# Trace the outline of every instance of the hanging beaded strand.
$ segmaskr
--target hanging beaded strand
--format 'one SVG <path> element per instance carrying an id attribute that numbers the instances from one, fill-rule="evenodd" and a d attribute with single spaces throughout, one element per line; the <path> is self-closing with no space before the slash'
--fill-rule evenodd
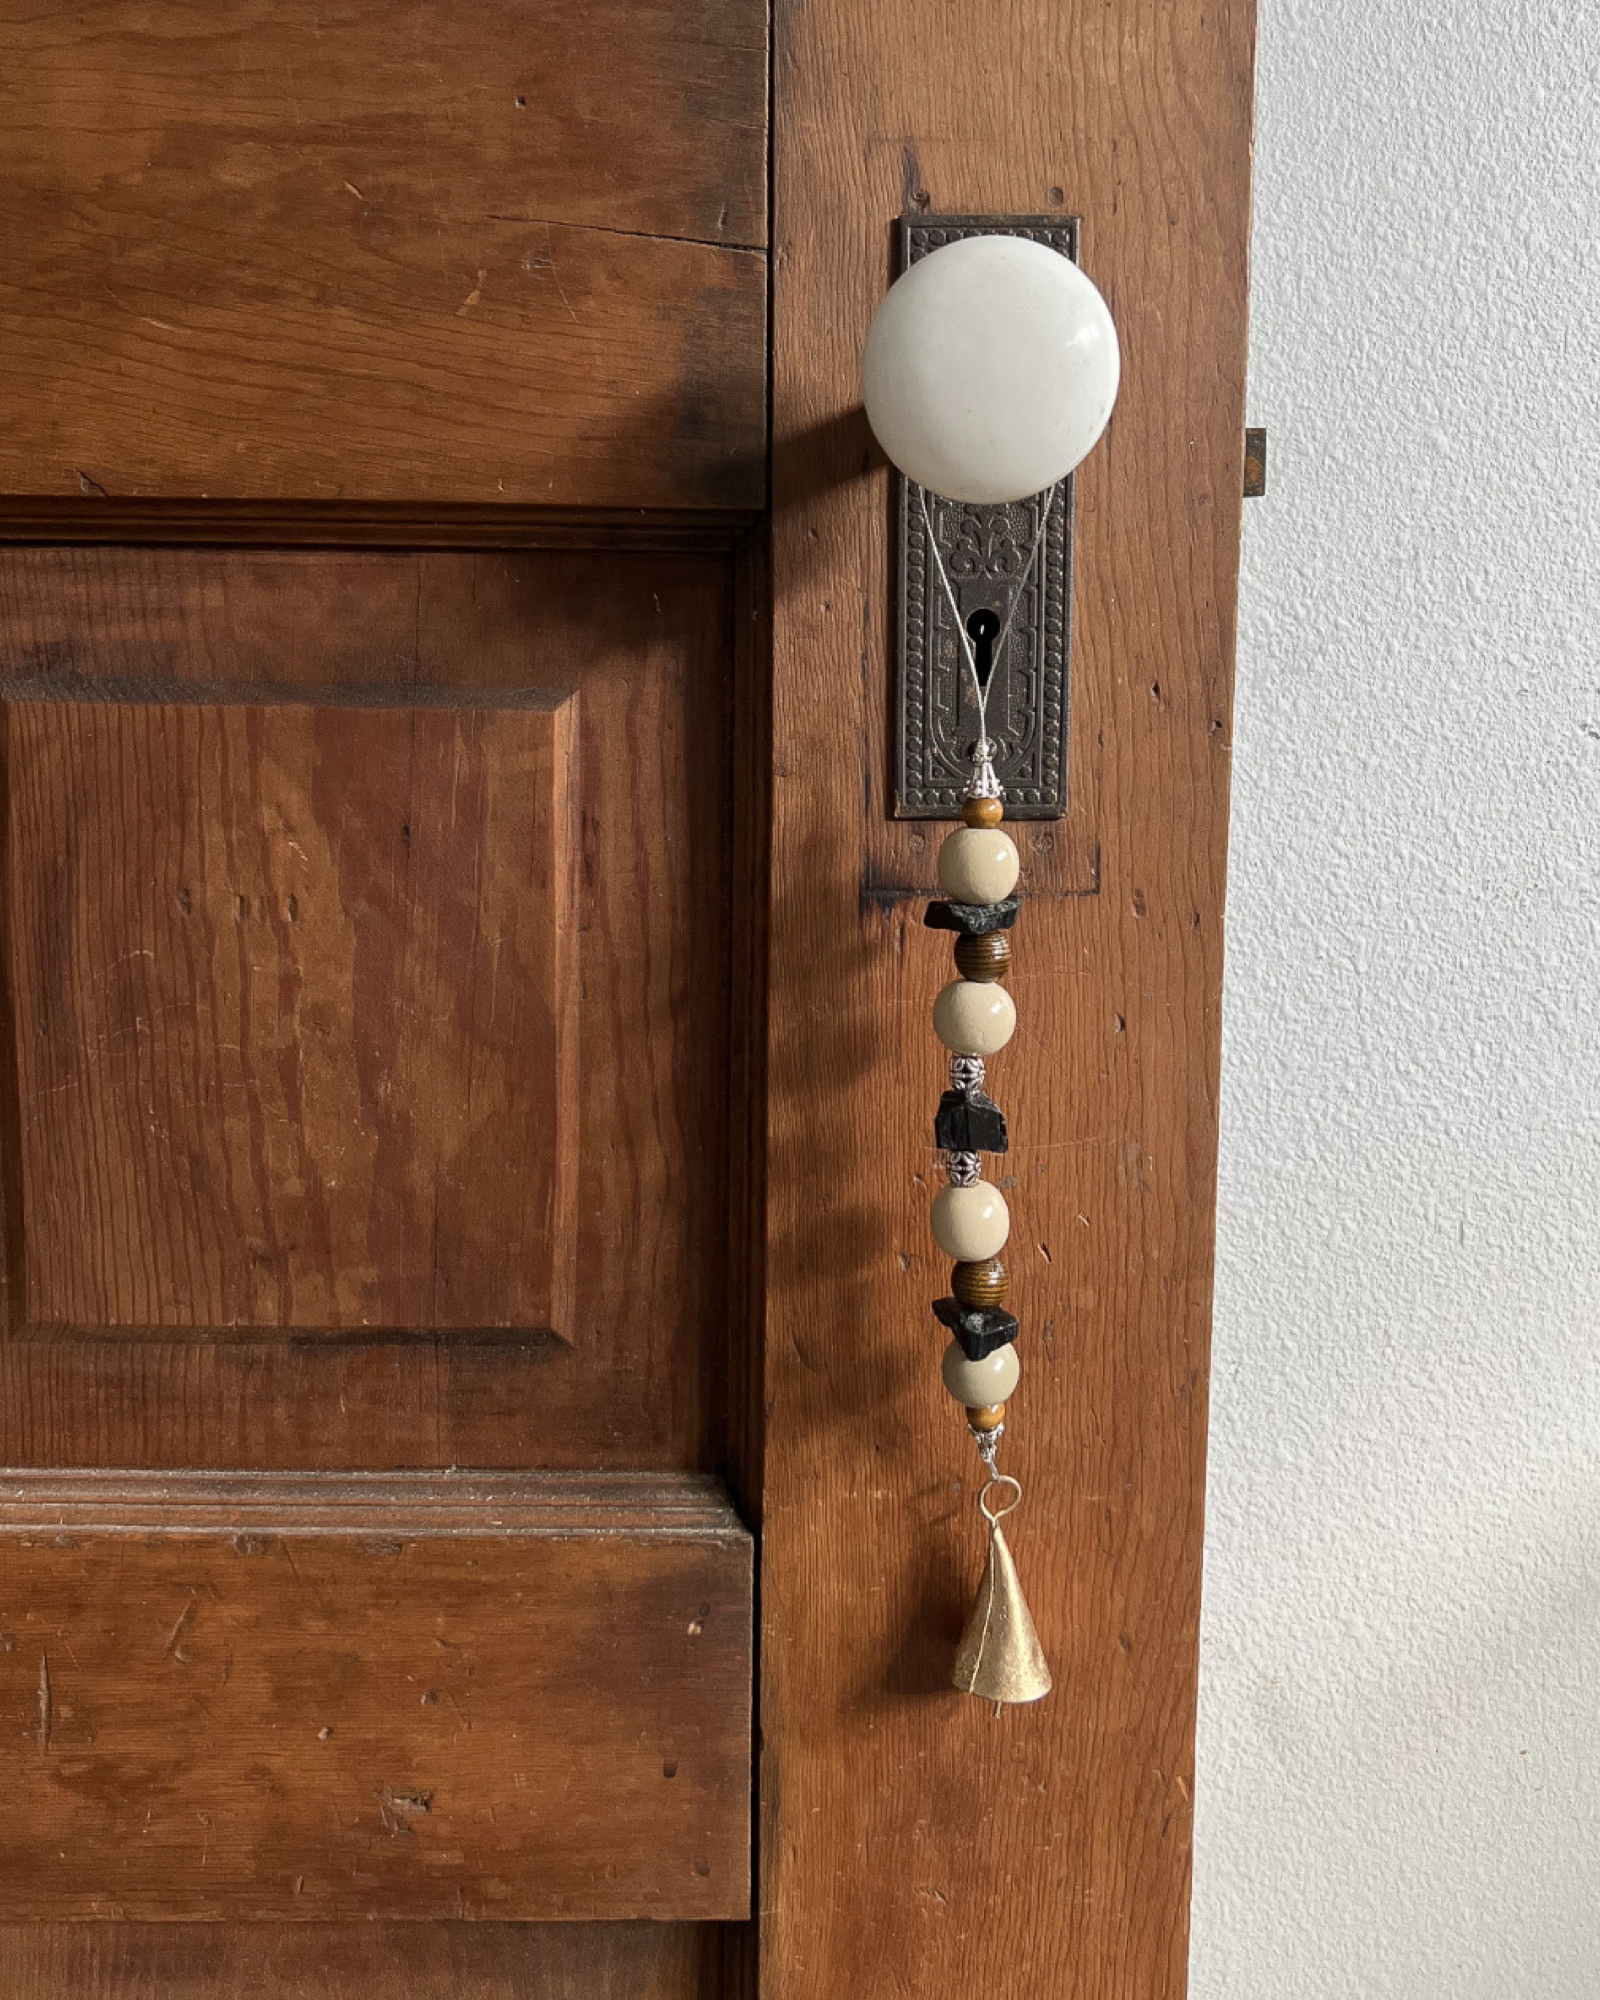
<path id="1" fill-rule="evenodd" d="M 1006 1308 L 1010 1281 L 1000 1255 L 1008 1240 L 1011 1218 L 1001 1189 L 983 1178 L 983 1154 L 1004 1155 L 1009 1143 L 1005 1114 L 986 1090 L 986 1061 L 1005 1048 L 1016 1030 L 1016 1007 L 1004 983 L 1013 961 L 1010 935 L 1020 908 L 1018 850 L 1003 828 L 1004 801 L 994 770 L 995 747 L 987 735 L 987 682 L 979 673 L 942 560 L 939 569 L 973 678 L 980 729 L 958 828 L 945 838 L 938 855 L 938 877 L 948 899 L 929 904 L 926 926 L 955 933 L 955 978 L 940 991 L 933 1005 L 934 1032 L 949 1051 L 949 1082 L 935 1116 L 935 1145 L 944 1155 L 948 1183 L 933 1200 L 930 1222 L 937 1244 L 953 1261 L 949 1296 L 933 1302 L 935 1315 L 951 1336 L 941 1365 L 945 1388 L 963 1409 L 987 1476 L 978 1502 L 990 1535 L 986 1575 L 961 1644 L 953 1678 L 957 1686 L 1001 1706 L 1038 1700 L 1052 1682 L 999 1523 L 1022 1499 L 1021 1485 L 996 1465 L 1010 1401 L 1021 1378 L 1017 1318 Z M 1011 612 L 1032 568 L 1055 495 L 1041 498 L 1038 535 L 1022 572 Z M 1011 620 L 1009 611 L 991 657 L 997 657 Z"/>
<path id="2" fill-rule="evenodd" d="M 943 1381 L 966 1415 L 986 1475 L 977 1502 L 988 1533 L 988 1565 L 953 1668 L 954 1685 L 997 1706 L 1035 1701 L 1050 1690 L 1050 1676 L 1000 1523 L 1022 1502 L 1022 1485 L 997 1465 L 1022 1367 L 1002 1259 L 1011 1221 L 1001 1189 L 984 1178 L 984 1156 L 1006 1151 L 1006 1119 L 986 1090 L 985 1063 L 1012 1039 L 1017 1015 L 1007 988 L 1020 859 L 1008 833 L 986 713 L 991 679 L 997 675 L 1007 736 L 1020 684 L 1035 678 L 1047 619 L 1033 619 L 1033 644 L 1007 651 L 1012 622 L 1036 574 L 1051 520 L 1066 514 L 1065 483 L 1107 428 L 1121 375 L 1116 331 L 1103 296 L 1075 264 L 1075 239 L 1036 229 L 1028 218 L 969 217 L 924 239 L 913 225 L 903 239 L 907 266 L 875 312 L 862 355 L 862 398 L 873 433 L 906 482 L 905 504 L 921 508 L 923 555 L 905 568 L 908 585 L 931 565 L 940 585 L 922 594 L 925 638 L 930 622 L 939 701 L 947 700 L 947 668 L 957 667 L 957 713 L 969 708 L 961 667 L 970 675 L 978 724 L 960 826 L 943 843 L 938 869 L 947 899 L 929 906 L 928 925 L 955 933 L 956 978 L 937 995 L 933 1024 L 950 1053 L 949 1086 L 940 1100 L 935 1136 L 949 1177 L 932 1202 L 932 1232 L 954 1263 L 949 1294 L 933 1306 L 948 1335 Z M 1051 558 L 1054 602 L 1064 602 L 1068 575 L 1065 532 Z M 945 562 L 945 547 L 961 548 L 964 608 Z M 1033 510 L 1026 550 L 1017 510 Z M 1009 601 L 997 618 L 996 592 L 1009 584 Z"/>
<path id="3" fill-rule="evenodd" d="M 962 830 L 948 838 L 939 852 L 940 879 L 952 900 L 930 908 L 928 922 L 954 927 L 957 978 L 942 989 L 934 1004 L 932 1025 L 950 1053 L 950 1083 L 935 1117 L 935 1143 L 946 1157 L 949 1184 L 935 1199 L 931 1220 L 935 1240 L 956 1261 L 951 1276 L 951 1297 L 936 1301 L 934 1312 L 953 1335 L 942 1366 L 946 1388 L 964 1406 L 975 1434 L 998 1433 L 1021 1371 L 1014 1344 L 1018 1322 L 1003 1306 L 1010 1286 L 999 1256 L 1009 1234 L 1009 1214 L 1002 1192 L 982 1177 L 982 1153 L 1003 1154 L 1009 1147 L 1004 1113 L 984 1089 L 986 1060 L 1005 1047 L 1015 1030 L 1015 1007 L 1002 981 L 1010 963 L 1009 929 L 1017 913 L 1018 856 L 1010 837 L 1000 829 L 1002 802 L 992 797 L 970 797 L 964 805 Z"/>

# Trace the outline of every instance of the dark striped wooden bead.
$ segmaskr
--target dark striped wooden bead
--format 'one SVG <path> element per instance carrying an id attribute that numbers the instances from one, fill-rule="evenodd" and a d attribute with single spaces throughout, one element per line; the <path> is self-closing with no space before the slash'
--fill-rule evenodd
<path id="1" fill-rule="evenodd" d="M 954 951 L 955 966 L 963 978 L 971 982 L 991 983 L 1003 979 L 1009 970 L 1012 956 L 1009 937 L 1001 930 L 981 935 L 958 937 Z"/>
<path id="2" fill-rule="evenodd" d="M 957 1263 L 952 1268 L 951 1288 L 955 1297 L 962 1305 L 978 1310 L 998 1308 L 1003 1305 L 1009 1293 L 1009 1280 L 1005 1267 L 998 1257 L 983 1262 Z"/>

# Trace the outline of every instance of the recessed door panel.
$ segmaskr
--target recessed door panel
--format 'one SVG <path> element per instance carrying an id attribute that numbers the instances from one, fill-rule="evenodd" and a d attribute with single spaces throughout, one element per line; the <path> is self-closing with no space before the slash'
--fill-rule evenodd
<path id="1" fill-rule="evenodd" d="M 26 1325 L 31 1329 L 520 1329 L 570 1341 L 575 1216 L 577 1019 L 572 908 L 574 695 L 507 696 L 496 706 L 221 701 L 198 690 L 191 700 L 10 700 L 4 713 L 10 748 L 10 981 L 16 1015 Z"/>
<path id="2" fill-rule="evenodd" d="M 0 1459 L 25 1465 L 714 1467 L 719 1463 L 726 1340 L 731 917 L 732 585 L 726 556 L 15 549 L 0 556 L 0 694 L 6 724 L 9 1080 L 1 1093 L 10 1310 L 1 1348 Z"/>

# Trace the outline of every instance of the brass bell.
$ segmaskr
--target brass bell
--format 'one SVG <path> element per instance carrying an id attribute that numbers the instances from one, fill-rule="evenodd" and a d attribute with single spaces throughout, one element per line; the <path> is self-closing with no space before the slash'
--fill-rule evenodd
<path id="1" fill-rule="evenodd" d="M 1039 1700 L 1051 1691 L 1052 1679 L 1002 1530 L 991 1518 L 990 1548 L 985 1577 L 963 1633 L 952 1678 L 955 1687 L 994 1704 L 1023 1704 Z"/>

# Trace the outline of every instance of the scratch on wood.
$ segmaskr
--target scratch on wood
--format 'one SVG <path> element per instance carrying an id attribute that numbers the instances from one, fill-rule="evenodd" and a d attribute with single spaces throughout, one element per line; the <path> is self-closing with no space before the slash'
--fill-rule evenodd
<path id="1" fill-rule="evenodd" d="M 543 228 L 548 233 L 560 228 L 564 231 L 622 237 L 651 242 L 683 244 L 692 247 L 735 252 L 764 258 L 767 254 L 763 245 L 753 243 L 728 241 L 720 236 L 713 238 L 625 228 L 587 222 L 580 224 L 563 223 L 532 215 L 489 211 L 486 219 L 491 222 Z M 722 228 L 723 218 L 719 218 L 718 229 Z"/>
<path id="2" fill-rule="evenodd" d="M 41 1651 L 37 1692 L 38 1731 L 40 1745 L 46 1751 L 50 1750 L 52 1727 L 52 1696 L 47 1655 Z"/>
<path id="3" fill-rule="evenodd" d="M 531 259 L 525 260 L 525 265 L 531 272 L 547 268 L 563 305 L 574 324 L 578 323 L 578 316 L 563 286 L 555 263 L 553 230 L 547 223 L 544 230 L 549 253 L 544 260 Z"/>
<path id="4" fill-rule="evenodd" d="M 399 1791 L 386 1785 L 379 1793 L 380 1811 L 384 1826 L 394 1836 L 406 1836 L 411 1834 L 414 1822 L 431 1812 L 432 1794 L 426 1791 Z"/>
<path id="5" fill-rule="evenodd" d="M 164 1648 L 164 1657 L 175 1657 L 181 1664 L 186 1657 L 178 1650 L 178 1643 L 193 1613 L 197 1599 L 193 1594 L 170 1630 Z"/>

